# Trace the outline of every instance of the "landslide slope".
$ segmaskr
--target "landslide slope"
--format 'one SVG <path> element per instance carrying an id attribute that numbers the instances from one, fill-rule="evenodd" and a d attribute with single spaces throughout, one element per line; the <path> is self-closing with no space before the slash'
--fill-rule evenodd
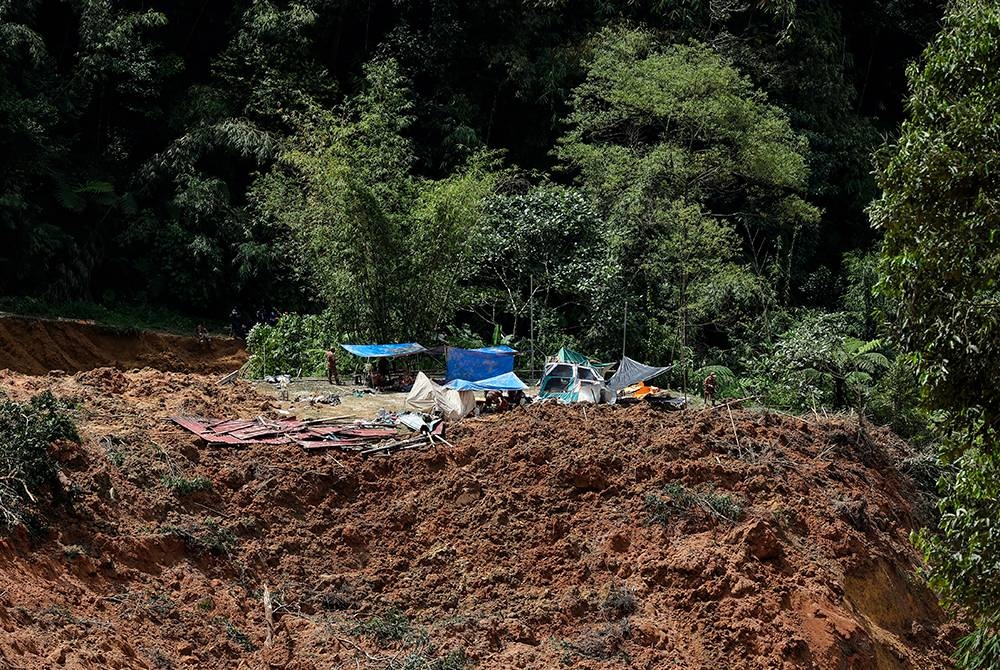
<path id="1" fill-rule="evenodd" d="M 0 368 L 26 374 L 44 374 L 56 370 L 73 373 L 103 367 L 113 367 L 124 369 L 151 367 L 161 370 L 210 374 L 223 374 L 239 369 L 246 360 L 247 355 L 241 342 L 231 338 L 211 337 L 207 343 L 200 343 L 196 338 L 156 332 L 123 332 L 93 323 L 67 320 L 5 316 L 0 318 Z"/>
<path id="2" fill-rule="evenodd" d="M 843 420 L 808 421 L 749 411 L 665 413 L 648 408 L 539 406 L 463 423 L 448 434 L 452 446 L 367 459 L 344 453 L 308 454 L 294 447 L 209 448 L 165 420 L 174 412 L 250 417 L 269 412 L 269 403 L 244 384 L 222 387 L 195 375 L 103 369 L 71 376 L 29 377 L 0 372 L 0 387 L 19 400 L 46 388 L 77 401 L 83 444 L 58 446 L 57 454 L 68 481 L 68 502 L 50 503 L 31 530 L 21 528 L 0 540 L 0 667 L 141 668 L 659 668 L 947 668 L 952 631 L 929 591 L 914 574 L 917 557 L 907 541 L 918 493 L 901 465 L 909 455 L 907 445 L 882 429 L 863 434 Z"/>

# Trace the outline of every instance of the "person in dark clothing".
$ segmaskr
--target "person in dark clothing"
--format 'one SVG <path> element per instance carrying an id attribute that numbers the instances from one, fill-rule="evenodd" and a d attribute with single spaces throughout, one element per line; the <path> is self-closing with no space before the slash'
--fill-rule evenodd
<path id="1" fill-rule="evenodd" d="M 199 344 L 204 345 L 209 344 L 209 336 L 208 329 L 200 322 L 197 326 L 196 331 L 199 343 Z"/>
<path id="2" fill-rule="evenodd" d="M 713 407 L 715 404 L 715 396 L 717 388 L 717 378 L 715 372 L 711 372 L 705 379 L 703 382 L 703 396 L 705 404 L 707 405 L 710 403 Z"/>
<path id="3" fill-rule="evenodd" d="M 243 338 L 245 334 L 244 332 L 242 316 L 238 308 L 234 306 L 229 315 L 231 328 L 231 333 L 234 338 Z"/>
<path id="4" fill-rule="evenodd" d="M 336 363 L 336 356 L 335 352 L 331 350 L 327 350 L 325 353 L 326 358 L 328 382 L 331 385 L 335 383 L 339 386 L 340 385 L 339 376 Z"/>

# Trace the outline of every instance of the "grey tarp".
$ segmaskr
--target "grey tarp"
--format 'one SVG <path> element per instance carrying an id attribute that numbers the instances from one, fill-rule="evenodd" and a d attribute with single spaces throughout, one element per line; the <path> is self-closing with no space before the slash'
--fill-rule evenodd
<path id="1" fill-rule="evenodd" d="M 624 357 L 619 365 L 618 369 L 608 382 L 608 386 L 617 392 L 627 387 L 640 382 L 648 380 L 660 375 L 669 370 L 673 366 L 661 367 L 654 367 L 643 364 L 627 357 Z"/>

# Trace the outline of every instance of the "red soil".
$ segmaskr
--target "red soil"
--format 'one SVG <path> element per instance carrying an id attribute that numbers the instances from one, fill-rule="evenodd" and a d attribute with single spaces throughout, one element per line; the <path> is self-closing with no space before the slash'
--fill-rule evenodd
<path id="1" fill-rule="evenodd" d="M 250 417 L 269 412 L 269 403 L 244 383 L 218 388 L 209 378 L 171 373 L 102 369 L 70 376 L 29 377 L 0 372 L 0 388 L 21 400 L 45 388 L 77 400 L 83 445 L 60 445 L 57 452 L 73 501 L 45 507 L 42 531 L 17 530 L 0 541 L 0 667 L 139 668 L 670 668 L 947 668 L 954 630 L 914 571 L 917 558 L 906 537 L 914 525 L 915 486 L 898 467 L 909 447 L 884 429 L 859 438 L 856 427 L 840 419 L 809 422 L 768 413 L 733 412 L 738 443 L 728 413 L 664 413 L 647 408 L 539 406 L 461 424 L 447 436 L 454 445 L 367 459 L 343 453 L 308 454 L 295 447 L 211 448 L 166 420 L 173 413 Z M 652 495 L 667 501 L 666 484 L 738 496 L 745 510 L 735 523 L 716 518 L 700 507 L 667 515 L 664 523 L 650 523 Z M 165 476 L 209 479 L 212 489 L 182 495 L 163 484 Z M 265 607 L 264 588 L 272 595 L 270 622 Z"/>
<path id="2" fill-rule="evenodd" d="M 77 372 L 102 367 L 125 369 L 152 367 L 162 370 L 208 374 L 224 374 L 238 369 L 247 359 L 242 342 L 231 338 L 212 337 L 204 345 L 195 338 L 154 332 L 127 333 L 86 322 L 15 317 L 0 317 L 0 367 L 26 374 L 45 374 L 51 371 Z"/>

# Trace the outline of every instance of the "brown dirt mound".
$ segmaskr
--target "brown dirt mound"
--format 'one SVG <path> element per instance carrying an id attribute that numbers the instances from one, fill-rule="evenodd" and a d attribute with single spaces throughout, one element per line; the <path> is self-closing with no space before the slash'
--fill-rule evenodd
<path id="1" fill-rule="evenodd" d="M 194 375 L 97 370 L 69 377 L 27 377 L 0 372 L 0 386 L 19 399 L 46 388 L 78 400 L 83 447 L 62 446 L 58 455 L 70 483 L 71 504 L 52 505 L 34 534 L 22 529 L 0 543 L 0 666 L 92 668 L 551 668 L 946 668 L 954 630 L 913 571 L 917 558 L 906 537 L 913 525 L 914 486 L 897 467 L 908 447 L 885 430 L 865 436 L 843 420 L 806 422 L 773 414 L 734 412 L 738 443 L 727 413 L 661 413 L 647 408 L 540 406 L 464 423 L 448 435 L 455 447 L 366 459 L 340 453 L 306 454 L 296 447 L 209 448 L 165 420 L 175 412 L 252 417 L 269 411 L 269 404 L 244 383 L 222 388 Z M 176 482 L 208 479 L 212 486 L 184 494 Z"/>
<path id="2" fill-rule="evenodd" d="M 104 367 L 127 369 L 150 367 L 166 371 L 218 374 L 238 370 L 246 360 L 246 353 L 241 342 L 235 339 L 214 337 L 206 344 L 199 343 L 197 338 L 152 332 L 125 333 L 87 322 L 14 317 L 0 317 L 0 369 L 8 369 L 25 374 L 41 375 L 57 369 L 69 373 Z"/>

